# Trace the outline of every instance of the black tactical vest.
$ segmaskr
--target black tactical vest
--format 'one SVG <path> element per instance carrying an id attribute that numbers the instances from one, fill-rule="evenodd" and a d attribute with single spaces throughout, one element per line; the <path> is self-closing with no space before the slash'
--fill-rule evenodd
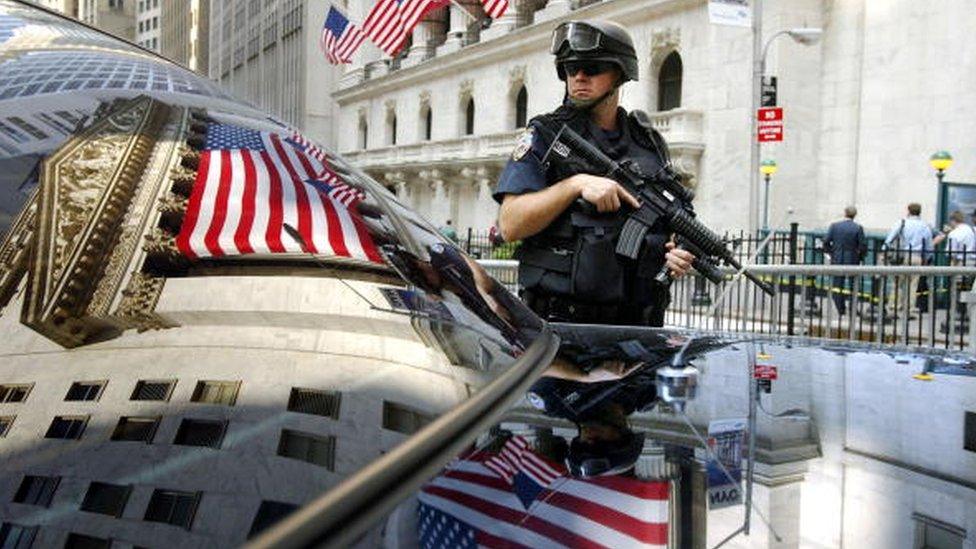
<path id="1" fill-rule="evenodd" d="M 635 261 L 620 257 L 615 252 L 617 240 L 627 215 L 627 210 L 606 214 L 594 213 L 579 200 L 541 232 L 525 239 L 515 256 L 519 261 L 519 284 L 532 295 L 558 299 L 573 303 L 598 306 L 613 306 L 633 301 L 635 284 L 648 284 L 663 262 L 663 245 L 667 238 L 663 229 L 650 231 L 641 256 Z M 656 153 L 662 165 L 668 165 L 668 151 L 662 136 L 652 128 L 648 116 L 639 110 L 627 115 L 621 129 L 627 134 L 621 140 L 626 147 L 628 140 L 638 146 Z M 541 133 L 550 143 L 550 150 L 544 161 L 547 184 L 551 185 L 573 175 L 586 172 L 585 166 L 574 160 L 565 147 L 552 146 L 552 135 Z M 587 113 L 565 106 L 553 112 L 535 117 L 530 123 L 544 123 L 551 128 L 565 124 L 602 149 L 606 146 L 592 134 Z M 603 151 L 619 162 L 622 151 Z"/>

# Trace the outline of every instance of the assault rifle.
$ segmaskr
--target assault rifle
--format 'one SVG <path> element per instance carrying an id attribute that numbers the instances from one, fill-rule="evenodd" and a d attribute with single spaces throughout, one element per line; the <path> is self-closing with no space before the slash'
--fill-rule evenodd
<path id="1" fill-rule="evenodd" d="M 553 135 L 546 157 L 561 156 L 565 158 L 571 155 L 586 168 L 586 173 L 611 178 L 639 200 L 641 206 L 630 213 L 624 225 L 615 250 L 618 255 L 636 260 L 647 231 L 660 220 L 664 220 L 670 231 L 677 235 L 676 243 L 696 256 L 693 266 L 699 273 L 715 283 L 719 283 L 725 279 L 718 267 L 720 261 L 740 272 L 769 296 L 775 295 L 772 287 L 742 267 L 720 237 L 695 218 L 690 206 L 694 194 L 682 185 L 677 175 L 670 168 L 650 177 L 639 175 L 628 162 L 617 163 L 565 124 L 557 129 L 548 126 L 548 122 L 542 122 L 543 130 Z M 667 283 L 669 276 L 666 266 L 657 277 L 659 281 Z"/>

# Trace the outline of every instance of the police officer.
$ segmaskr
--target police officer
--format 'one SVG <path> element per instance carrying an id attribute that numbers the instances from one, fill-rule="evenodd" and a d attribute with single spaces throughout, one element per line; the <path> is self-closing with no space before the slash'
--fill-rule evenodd
<path id="1" fill-rule="evenodd" d="M 670 298 L 667 288 L 652 280 L 665 264 L 675 278 L 689 272 L 694 255 L 675 247 L 664 227 L 653 227 L 646 237 L 640 258 L 635 261 L 614 254 L 615 243 L 628 213 L 639 206 L 638 200 L 613 180 L 587 173 L 574 164 L 573 158 L 563 158 L 549 150 L 555 134 L 547 128 L 566 124 L 617 162 L 628 161 L 643 176 L 652 177 L 670 169 L 666 142 L 651 126 L 648 116 L 640 111 L 629 112 L 618 106 L 620 85 L 638 78 L 638 66 L 632 39 L 622 26 L 604 21 L 565 22 L 554 31 L 552 45 L 557 74 L 566 84 L 564 104 L 553 112 L 533 118 L 522 133 L 496 187 L 494 199 L 501 204 L 498 224 L 505 241 L 524 241 L 515 256 L 520 261 L 519 280 L 525 302 L 542 317 L 558 321 L 607 324 L 660 326 Z"/>

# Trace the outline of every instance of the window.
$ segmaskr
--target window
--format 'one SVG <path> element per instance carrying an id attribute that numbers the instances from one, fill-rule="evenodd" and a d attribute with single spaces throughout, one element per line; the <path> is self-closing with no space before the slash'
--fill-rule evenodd
<path id="1" fill-rule="evenodd" d="M 131 486 L 125 485 L 120 485 L 98 482 L 91 482 L 80 507 L 82 511 L 103 514 L 116 517 L 121 517 L 131 491 Z"/>
<path id="2" fill-rule="evenodd" d="M 76 533 L 70 533 L 67 538 L 64 549 L 109 549 L 112 544 L 111 539 L 100 538 Z"/>
<path id="3" fill-rule="evenodd" d="M 659 74 L 658 85 L 658 111 L 665 111 L 680 107 L 681 102 L 682 72 L 683 71 L 681 58 L 677 52 L 672 52 L 667 56 L 662 64 Z"/>
<path id="4" fill-rule="evenodd" d="M 524 85 L 519 88 L 516 98 L 516 103 L 515 128 L 522 128 L 526 126 L 527 122 L 527 91 Z"/>
<path id="5" fill-rule="evenodd" d="M 473 98 L 468 98 L 465 109 L 465 128 L 464 135 L 474 135 L 475 113 L 475 106 Z"/>
<path id="6" fill-rule="evenodd" d="M 167 380 L 163 381 L 138 381 L 131 397 L 131 400 L 154 401 L 168 401 L 176 382 L 175 380 Z"/>
<path id="7" fill-rule="evenodd" d="M 69 389 L 64 401 L 98 401 L 107 382 L 105 381 L 96 381 L 94 382 L 74 382 Z"/>
<path id="8" fill-rule="evenodd" d="M 365 117 L 361 117 L 359 123 L 359 148 L 365 150 L 368 144 L 368 125 Z"/>
<path id="9" fill-rule="evenodd" d="M 0 546 L 4 549 L 26 549 L 30 548 L 38 530 L 38 526 L 24 526 L 11 523 L 3 523 L 0 527 Z"/>
<path id="10" fill-rule="evenodd" d="M 430 141 L 432 136 L 432 109 L 428 104 L 421 107 L 421 119 L 422 139 L 426 141 Z"/>
<path id="11" fill-rule="evenodd" d="M 962 549 L 963 541 L 966 537 L 966 532 L 963 528 L 917 513 L 913 513 L 912 518 L 916 522 L 914 549 Z"/>
<path id="12" fill-rule="evenodd" d="M 298 508 L 298 505 L 287 503 L 266 500 L 261 502 L 260 506 L 254 518 L 249 532 L 247 538 L 250 539 L 258 534 L 286 517 Z"/>
<path id="13" fill-rule="evenodd" d="M 52 422 L 44 438 L 69 439 L 80 439 L 85 429 L 89 416 L 56 416 Z"/>
<path id="14" fill-rule="evenodd" d="M 341 396 L 341 393 L 333 391 L 309 389 L 303 388 L 292 388 L 287 410 L 295 412 L 317 415 L 338 419 Z"/>
<path id="15" fill-rule="evenodd" d="M 111 440 L 116 441 L 135 441 L 148 443 L 152 442 L 160 421 L 160 417 L 121 417 L 111 436 Z"/>
<path id="16" fill-rule="evenodd" d="M 0 385 L 0 403 L 17 403 L 26 401 L 27 397 L 33 386 L 33 384 L 20 384 L 16 385 Z"/>
<path id="17" fill-rule="evenodd" d="M 2 416 L 0 419 L 0 438 L 6 437 L 10 430 L 14 421 L 15 416 Z"/>
<path id="18" fill-rule="evenodd" d="M 397 139 L 397 119 L 395 111 L 390 110 L 387 114 L 386 122 L 387 144 L 390 145 L 396 145 Z"/>
<path id="19" fill-rule="evenodd" d="M 165 523 L 183 527 L 188 530 L 191 528 L 195 512 L 201 496 L 201 492 L 185 492 L 156 489 L 152 495 L 143 520 Z"/>
<path id="20" fill-rule="evenodd" d="M 49 506 L 53 497 L 55 491 L 60 481 L 60 477 L 50 477 L 26 475 L 14 497 L 13 502 L 30 505 Z"/>
<path id="21" fill-rule="evenodd" d="M 196 386 L 193 394 L 191 398 L 192 402 L 219 404 L 231 406 L 235 404 L 241 382 L 239 381 L 199 381 Z"/>
<path id="22" fill-rule="evenodd" d="M 322 466 L 329 470 L 334 471 L 335 438 L 331 436 L 321 436 L 289 430 L 283 430 L 281 435 L 277 455 L 296 459 Z"/>
<path id="23" fill-rule="evenodd" d="M 407 434 L 412 434 L 430 422 L 431 418 L 427 415 L 397 403 L 384 401 L 383 406 L 383 428 L 394 431 Z"/>
<path id="24" fill-rule="evenodd" d="M 965 411 L 964 420 L 964 449 L 969 451 L 976 452 L 976 412 Z M 0 436 L 2 436 L 2 427 L 0 427 Z"/>
<path id="25" fill-rule="evenodd" d="M 216 448 L 220 448 L 226 428 L 227 422 L 219 420 L 184 419 L 181 424 L 174 440 L 174 444 L 178 445 L 197 446 Z"/>

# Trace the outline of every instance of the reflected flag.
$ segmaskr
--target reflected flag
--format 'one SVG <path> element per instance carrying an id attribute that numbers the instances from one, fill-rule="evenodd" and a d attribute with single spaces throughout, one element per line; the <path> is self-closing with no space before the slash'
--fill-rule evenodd
<path id="1" fill-rule="evenodd" d="M 364 195 L 340 179 L 330 165 L 289 139 L 283 139 L 277 133 L 255 130 L 224 124 L 210 124 L 208 128 L 193 189 L 181 229 L 176 241 L 178 249 L 189 259 L 266 253 L 301 252 L 301 245 L 285 233 L 284 224 L 295 226 L 312 253 L 352 258 L 379 263 L 382 259 L 356 207 Z M 313 182 L 330 181 L 328 189 L 321 188 Z"/>
<path id="2" fill-rule="evenodd" d="M 326 56 L 327 60 L 332 64 L 349 63 L 353 55 L 365 38 L 364 34 L 357 26 L 352 24 L 340 11 L 330 6 L 326 16 L 319 42 L 320 48 Z"/>
<path id="3" fill-rule="evenodd" d="M 457 461 L 421 489 L 418 510 L 418 534 L 421 547 L 542 547 L 557 546 L 580 547 L 632 547 L 663 548 L 667 546 L 669 484 L 665 481 L 643 481 L 632 477 L 610 476 L 583 479 L 568 477 L 565 469 L 533 451 L 523 438 L 515 437 L 508 441 L 499 453 L 478 452 Z"/>
<path id="4" fill-rule="evenodd" d="M 502 16 L 506 12 L 509 3 L 508 0 L 480 0 L 487 15 L 493 19 L 496 19 Z"/>

